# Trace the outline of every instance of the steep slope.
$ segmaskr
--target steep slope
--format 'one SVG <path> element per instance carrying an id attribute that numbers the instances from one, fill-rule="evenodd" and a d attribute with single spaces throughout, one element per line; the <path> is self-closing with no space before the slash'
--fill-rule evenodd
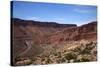
<path id="1" fill-rule="evenodd" d="M 36 57 L 41 54 L 43 55 L 43 56 L 48 54 L 49 56 L 50 52 L 54 54 L 56 47 L 58 52 L 59 49 L 59 51 L 66 49 L 68 48 L 67 44 L 71 46 L 68 47 L 73 47 L 78 46 L 76 45 L 81 43 L 78 43 L 82 41 L 79 40 L 92 41 L 96 41 L 97 37 L 97 23 L 96 21 L 88 23 L 89 24 L 85 24 L 81 26 L 77 26 L 76 24 L 60 24 L 53 22 L 44 22 L 28 20 L 24 20 L 16 18 L 12 18 L 12 43 L 13 49 L 12 47 L 13 55 L 13 64 L 16 64 L 18 60 L 16 60 L 16 58 L 19 59 L 20 56 L 22 61 L 24 60 L 21 58 L 29 58 L 27 59 Z M 74 41 L 76 41 L 77 41 L 77 42 L 75 45 Z M 68 44 L 68 42 L 70 42 L 72 43 L 70 44 Z M 82 43 L 84 44 L 83 41 Z M 62 44 L 64 45 L 59 45 Z M 59 46 L 54 46 L 57 45 Z M 74 42 L 72 42 L 70 41 L 72 41 Z M 63 44 L 64 43 L 66 44 Z M 65 47 L 66 45 L 66 48 Z"/>
<path id="2" fill-rule="evenodd" d="M 60 24 L 52 22 L 50 23 L 51 22 L 46 22 L 32 21 L 30 19 L 30 21 L 18 19 L 16 18 L 11 20 L 13 20 L 13 27 L 14 31 L 13 29 L 14 33 L 14 37 L 20 39 L 20 38 L 24 39 L 22 38 L 31 39 L 35 41 L 33 42 L 37 44 L 44 43 L 46 39 L 46 37 L 47 39 L 49 35 L 58 31 L 61 31 L 63 29 L 72 27 L 76 27 L 76 25 L 74 24 Z"/>
<path id="3" fill-rule="evenodd" d="M 13 42 L 12 40 L 13 44 L 13 54 L 14 58 L 18 56 L 23 56 L 27 57 L 25 56 L 30 56 L 30 57 L 35 55 L 41 52 L 43 50 L 42 47 L 41 49 L 39 45 L 47 43 L 47 39 L 50 34 L 55 32 L 58 31 L 63 30 L 61 29 L 72 27 L 76 27 L 76 25 L 74 24 L 60 24 L 53 22 L 49 23 L 51 22 L 40 22 L 38 21 L 24 20 L 16 18 L 12 18 L 12 38 Z M 28 47 L 30 46 L 33 48 Z"/>
<path id="4" fill-rule="evenodd" d="M 59 44 L 60 42 L 69 41 L 75 41 L 84 39 L 87 40 L 96 40 L 97 38 L 97 22 L 93 22 L 77 27 L 68 28 L 58 32 L 54 33 L 50 36 L 48 40 L 50 40 L 49 43 L 54 43 Z"/>

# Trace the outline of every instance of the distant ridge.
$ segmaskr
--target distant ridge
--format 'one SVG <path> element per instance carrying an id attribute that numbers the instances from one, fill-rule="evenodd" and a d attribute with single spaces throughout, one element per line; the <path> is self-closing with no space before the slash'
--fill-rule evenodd
<path id="1" fill-rule="evenodd" d="M 15 24 L 19 25 L 17 24 L 25 25 L 25 26 L 30 24 L 40 26 L 51 27 L 49 26 L 56 27 L 73 27 L 71 26 L 76 27 L 78 25 L 74 24 L 61 24 L 54 22 L 43 22 L 31 20 L 24 20 L 17 18 L 12 18 L 12 21 L 17 23 L 15 23 Z M 23 22 L 23 23 L 22 24 L 22 22 Z"/>

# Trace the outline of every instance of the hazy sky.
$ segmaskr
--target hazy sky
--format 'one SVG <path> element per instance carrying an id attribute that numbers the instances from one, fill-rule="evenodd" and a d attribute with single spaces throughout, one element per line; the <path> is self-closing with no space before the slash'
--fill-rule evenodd
<path id="1" fill-rule="evenodd" d="M 80 5 L 64 4 L 55 4 L 47 3 L 31 2 L 17 1 L 13 1 L 13 8 L 12 6 L 13 10 L 12 9 L 13 13 L 13 17 L 15 18 L 19 18 L 28 20 L 32 20 L 45 21 L 56 22 L 60 23 L 67 24 L 71 23 L 80 25 L 83 24 L 87 23 L 91 21 L 96 21 L 97 19 L 97 7 L 95 6 Z"/>

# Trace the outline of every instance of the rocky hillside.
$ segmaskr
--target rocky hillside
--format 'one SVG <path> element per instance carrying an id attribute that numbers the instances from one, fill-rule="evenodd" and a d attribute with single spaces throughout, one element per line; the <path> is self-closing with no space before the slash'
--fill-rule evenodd
<path id="1" fill-rule="evenodd" d="M 49 53 L 55 54 L 55 50 L 57 51 L 56 53 L 60 51 L 63 51 L 65 48 L 65 50 L 71 47 L 74 47 L 78 45 L 79 44 L 80 46 L 80 42 L 83 40 L 88 41 L 90 42 L 95 41 L 96 44 L 96 42 L 97 36 L 97 22 L 95 21 L 91 22 L 87 24 L 81 25 L 83 26 L 78 26 L 75 24 L 59 24 L 55 22 L 44 22 L 28 20 L 24 20 L 16 18 L 12 18 L 12 44 L 13 48 L 12 48 L 13 53 L 12 57 L 13 55 L 13 63 L 11 64 L 16 64 L 19 58 L 23 60 L 20 61 L 24 60 L 23 58 L 27 59 L 31 58 L 31 59 L 38 56 L 39 55 L 40 55 L 44 56 L 48 54 L 49 55 L 51 54 Z M 40 65 L 41 64 L 40 59 L 38 63 L 38 60 L 35 60 L 35 61 L 38 65 L 40 61 Z M 83 45 L 86 42 L 82 42 Z M 52 59 L 53 63 L 56 63 L 53 61 Z M 76 44 L 74 43 L 77 42 Z M 53 59 L 56 60 L 58 59 Z M 95 47 L 96 45 L 95 43 Z M 29 59 L 28 61 L 30 61 Z M 35 64 L 34 62 L 33 64 Z M 23 65 L 22 63 L 21 65 Z M 57 45 L 59 46 L 56 46 Z M 91 50 L 92 52 L 92 49 Z M 96 52 L 96 49 L 95 50 Z M 96 55 L 95 56 L 96 58 Z"/>
<path id="2" fill-rule="evenodd" d="M 59 31 L 61 31 L 66 28 L 77 27 L 77 25 L 75 24 L 60 24 L 53 22 L 43 22 L 35 21 L 27 20 L 23 20 L 15 18 L 13 19 L 12 20 L 13 24 L 12 22 L 13 26 L 13 34 L 16 40 L 17 39 L 30 39 L 34 40 L 34 41 L 36 44 L 45 43 L 47 42 L 47 38 L 53 33 L 55 33 Z"/>
<path id="3" fill-rule="evenodd" d="M 97 28 L 97 22 L 93 22 L 77 27 L 77 25 L 73 24 L 60 24 L 53 22 L 49 23 L 51 22 L 45 22 L 33 21 L 23 20 L 15 18 L 14 20 L 13 18 L 13 27 L 14 37 L 19 39 L 23 38 L 21 39 L 33 39 L 36 44 L 45 43 L 53 43 L 54 40 L 54 42 L 58 42 L 58 43 L 62 41 L 74 40 L 87 39 L 96 39 L 96 36 L 97 32 L 96 34 Z"/>
<path id="4" fill-rule="evenodd" d="M 49 37 L 50 43 L 57 43 L 58 44 L 63 41 L 63 42 L 66 41 L 76 41 L 84 39 L 87 40 L 96 40 L 97 38 L 96 34 L 97 36 L 97 22 L 92 22 L 78 27 L 66 28 L 65 28 L 61 31 L 59 31 L 55 33 L 54 33 Z"/>

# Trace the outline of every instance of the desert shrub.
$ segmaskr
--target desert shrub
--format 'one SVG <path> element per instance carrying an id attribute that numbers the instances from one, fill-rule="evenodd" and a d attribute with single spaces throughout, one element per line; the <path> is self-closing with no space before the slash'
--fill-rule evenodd
<path id="1" fill-rule="evenodd" d="M 74 52 L 79 52 L 80 53 L 82 51 L 81 46 L 77 46 L 76 48 L 70 50 Z"/>
<path id="2" fill-rule="evenodd" d="M 66 60 L 67 59 L 63 58 L 59 61 L 62 63 L 66 61 Z"/>
<path id="3" fill-rule="evenodd" d="M 68 51 L 64 50 L 64 53 Z"/>
<path id="4" fill-rule="evenodd" d="M 67 60 L 76 59 L 77 57 L 77 55 L 75 53 L 71 52 L 69 54 L 68 52 L 65 56 L 65 57 Z"/>
<path id="5" fill-rule="evenodd" d="M 57 52 L 57 58 L 61 58 L 62 56 L 61 57 L 61 52 Z"/>
<path id="6" fill-rule="evenodd" d="M 90 54 L 92 49 L 96 46 L 92 44 L 94 43 L 92 42 L 89 43 L 85 45 L 80 44 L 82 45 L 81 46 L 77 46 L 77 47 L 71 50 L 71 51 L 76 52 L 78 52 L 80 54 Z"/>
<path id="7" fill-rule="evenodd" d="M 90 60 L 86 58 L 82 58 L 81 61 L 82 62 L 89 62 Z"/>
<path id="8" fill-rule="evenodd" d="M 46 64 L 48 64 L 52 63 L 52 62 L 50 58 L 47 58 L 46 62 L 45 60 Z"/>
<path id="9" fill-rule="evenodd" d="M 85 49 L 80 53 L 84 54 L 90 54 L 93 48 L 95 48 L 95 44 L 94 46 L 93 42 L 90 42 L 88 45 L 87 43 Z"/>
<path id="10" fill-rule="evenodd" d="M 97 55 L 97 51 L 96 50 L 92 52 L 94 53 L 92 54 Z"/>
<path id="11" fill-rule="evenodd" d="M 54 56 L 57 56 L 57 53 L 55 53 Z"/>
<path id="12" fill-rule="evenodd" d="M 20 56 L 16 56 L 15 58 L 15 62 L 22 60 L 23 60 Z"/>
<path id="13" fill-rule="evenodd" d="M 64 63 L 66 60 L 67 59 L 61 58 L 57 58 L 56 61 L 58 63 Z"/>
<path id="14" fill-rule="evenodd" d="M 70 49 L 66 50 L 68 49 L 64 50 L 63 51 L 63 52 L 58 50 L 57 52 L 57 48 L 58 47 L 54 46 L 51 48 L 55 50 L 50 51 L 52 50 L 48 51 L 46 51 L 48 52 L 44 54 L 40 57 L 41 56 L 38 56 L 40 59 L 38 63 L 37 58 L 34 62 L 33 60 L 33 64 L 45 64 L 58 63 L 62 63 L 67 62 L 65 63 L 78 62 L 86 62 L 91 61 L 94 60 L 92 61 L 96 60 L 95 57 L 96 59 L 96 55 L 97 53 L 96 48 L 94 49 L 95 46 L 97 46 L 93 43 L 91 42 L 87 44 L 86 43 L 84 44 L 77 45 L 77 47 Z M 49 48 L 51 49 L 50 46 Z"/>
<path id="15" fill-rule="evenodd" d="M 56 63 L 61 63 L 61 61 L 62 60 L 58 59 L 57 58 Z"/>
<path id="16" fill-rule="evenodd" d="M 92 55 L 84 54 L 85 55 L 80 55 L 80 56 L 77 60 L 77 62 L 87 62 L 92 61 Z"/>
<path id="17" fill-rule="evenodd" d="M 91 60 L 87 59 L 89 58 L 83 57 L 78 61 L 83 62 L 89 62 Z"/>
<path id="18" fill-rule="evenodd" d="M 91 50 L 95 47 L 91 44 L 86 44 L 86 48 L 84 49 Z"/>
<path id="19" fill-rule="evenodd" d="M 41 61 L 45 61 L 45 57 L 44 59 L 43 57 Z"/>
<path id="20" fill-rule="evenodd" d="M 89 54 L 90 52 L 91 51 L 87 49 L 83 49 L 85 50 L 81 51 L 81 54 Z"/>

